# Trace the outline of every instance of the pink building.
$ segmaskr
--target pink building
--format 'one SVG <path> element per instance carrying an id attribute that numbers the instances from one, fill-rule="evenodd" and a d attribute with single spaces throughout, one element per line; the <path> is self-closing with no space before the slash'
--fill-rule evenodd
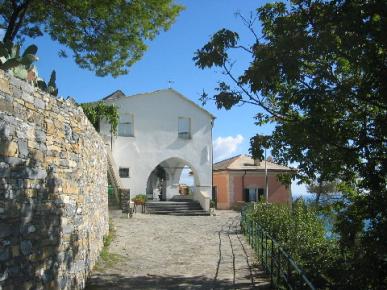
<path id="1" fill-rule="evenodd" d="M 218 209 L 229 209 L 235 205 L 240 203 L 261 200 L 265 194 L 265 162 L 266 162 L 268 177 L 268 201 L 271 203 L 289 203 L 291 200 L 291 192 L 290 188 L 285 186 L 277 180 L 277 174 L 294 172 L 295 169 L 273 163 L 269 161 L 254 161 L 250 156 L 244 155 L 240 155 L 218 162 L 213 165 L 213 184 L 214 188 L 213 192 L 216 197 Z"/>

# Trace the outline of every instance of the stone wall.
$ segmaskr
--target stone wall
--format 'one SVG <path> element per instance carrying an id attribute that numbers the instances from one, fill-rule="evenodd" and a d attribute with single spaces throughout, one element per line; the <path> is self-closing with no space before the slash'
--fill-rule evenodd
<path id="1" fill-rule="evenodd" d="M 94 265 L 103 246 L 103 236 L 108 233 L 107 172 L 105 145 L 79 107 L 72 101 L 54 97 L 42 92 L 25 82 L 0 72 L 0 289 L 83 289 L 88 274 Z"/>

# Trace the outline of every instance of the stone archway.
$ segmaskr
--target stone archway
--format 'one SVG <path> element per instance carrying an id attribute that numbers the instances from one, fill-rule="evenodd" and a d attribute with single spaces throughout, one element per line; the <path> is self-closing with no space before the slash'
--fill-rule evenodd
<path id="1" fill-rule="evenodd" d="M 196 190 L 195 188 L 200 185 L 199 177 L 195 169 L 189 162 L 177 157 L 173 157 L 165 160 L 161 162 L 153 169 L 149 175 L 147 182 L 147 186 L 146 193 L 149 199 L 154 199 L 161 191 L 161 200 L 168 200 L 179 194 L 179 182 L 183 169 L 188 166 L 191 170 L 193 174 L 194 182 L 194 190 Z"/>

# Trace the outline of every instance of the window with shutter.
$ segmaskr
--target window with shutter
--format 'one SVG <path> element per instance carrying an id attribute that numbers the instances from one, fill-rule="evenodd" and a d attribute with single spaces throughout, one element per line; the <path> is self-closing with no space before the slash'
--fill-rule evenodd
<path id="1" fill-rule="evenodd" d="M 179 138 L 186 139 L 190 139 L 191 137 L 191 122 L 190 118 L 183 117 L 179 117 L 178 120 L 178 134 Z"/>
<path id="2" fill-rule="evenodd" d="M 245 202 L 249 202 L 250 200 L 249 190 L 250 189 L 246 188 L 244 190 L 244 200 Z"/>
<path id="3" fill-rule="evenodd" d="M 133 114 L 122 114 L 120 117 L 120 122 L 118 126 L 118 136 L 127 137 L 134 137 Z"/>
<path id="4" fill-rule="evenodd" d="M 245 188 L 244 191 L 244 198 L 245 202 L 255 202 L 263 200 L 264 196 L 264 189 L 262 188 Z"/>

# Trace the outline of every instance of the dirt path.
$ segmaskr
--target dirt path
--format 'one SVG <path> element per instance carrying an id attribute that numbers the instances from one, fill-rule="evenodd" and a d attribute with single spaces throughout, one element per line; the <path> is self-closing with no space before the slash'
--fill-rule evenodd
<path id="1" fill-rule="evenodd" d="M 239 215 L 231 211 L 218 211 L 216 217 L 188 217 L 136 214 L 132 219 L 128 219 L 118 211 L 114 211 L 110 213 L 117 230 L 117 235 L 110 247 L 110 252 L 121 257 L 112 265 L 103 265 L 94 271 L 88 282 L 86 290 L 102 289 L 270 289 L 267 278 L 258 266 L 251 249 L 239 231 Z"/>

